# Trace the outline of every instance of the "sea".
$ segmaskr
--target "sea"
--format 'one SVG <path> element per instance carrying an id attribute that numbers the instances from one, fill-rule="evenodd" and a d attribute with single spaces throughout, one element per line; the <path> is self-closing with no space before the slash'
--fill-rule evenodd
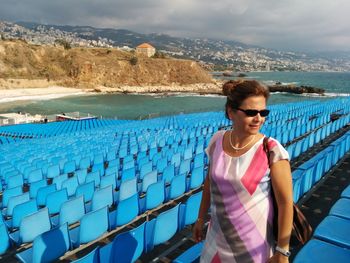
<path id="1" fill-rule="evenodd" d="M 103 118 L 120 119 L 144 119 L 184 113 L 212 111 L 223 111 L 225 103 L 225 98 L 218 95 L 212 95 L 186 94 L 176 93 L 171 95 L 167 94 L 91 94 L 52 99 L 36 99 L 23 101 L 6 102 L 0 103 L 0 113 L 15 112 L 26 112 L 30 114 L 38 114 L 47 116 L 56 114 L 74 112 L 79 112 L 83 115 L 91 115 Z M 316 100 L 321 102 L 336 97 L 350 96 L 350 72 L 247 72 L 245 78 L 250 79 L 254 79 L 269 84 L 276 83 L 302 85 L 322 88 L 326 91 L 325 96 L 320 96 L 315 94 L 307 95 L 299 95 L 284 93 L 272 93 L 268 103 L 271 105 L 274 104 L 298 102 L 304 100 Z M 234 77 L 225 77 L 224 79 L 234 79 Z"/>

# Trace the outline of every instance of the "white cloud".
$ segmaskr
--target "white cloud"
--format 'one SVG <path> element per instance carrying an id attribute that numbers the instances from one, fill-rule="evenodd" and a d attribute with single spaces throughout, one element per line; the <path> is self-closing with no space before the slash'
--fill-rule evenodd
<path id="1" fill-rule="evenodd" d="M 202 37 L 237 40 L 251 44 L 280 49 L 301 50 L 350 50 L 349 34 L 350 30 L 350 20 L 347 15 L 350 8 L 350 1 L 344 0 L 262 0 L 178 0 L 174 1 L 158 0 L 123 0 L 62 0 L 58 1 L 36 0 L 21 1 L 17 0 L 0 0 L 0 19 L 12 21 L 29 21 L 52 24 L 87 25 L 98 27 L 124 28 L 142 33 L 155 32 L 187 37 Z"/>

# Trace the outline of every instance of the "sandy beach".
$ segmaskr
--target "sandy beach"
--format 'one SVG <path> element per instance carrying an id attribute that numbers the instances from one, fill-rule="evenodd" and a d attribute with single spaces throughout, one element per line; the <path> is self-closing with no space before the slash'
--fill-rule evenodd
<path id="1" fill-rule="evenodd" d="M 167 86 L 158 85 L 150 86 L 136 86 L 116 85 L 115 87 L 97 86 L 92 89 L 86 89 L 69 87 L 57 86 L 45 80 L 7 79 L 0 79 L 0 103 L 25 100 L 47 100 L 69 96 L 77 96 L 89 94 L 98 94 L 119 93 L 124 94 L 128 93 L 133 94 L 138 93 L 142 94 L 149 93 L 163 93 L 187 93 L 210 94 L 219 94 L 221 91 L 221 87 L 220 83 L 202 83 L 187 85 L 179 85 L 175 84 Z"/>
<path id="2" fill-rule="evenodd" d="M 0 96 L 0 103 L 24 100 L 46 100 L 58 98 L 67 96 L 80 95 L 86 94 L 88 92 L 81 89 L 74 88 L 70 88 L 55 86 L 44 88 L 33 88 L 11 89 L 4 89 L 0 90 L 1 95 Z"/>

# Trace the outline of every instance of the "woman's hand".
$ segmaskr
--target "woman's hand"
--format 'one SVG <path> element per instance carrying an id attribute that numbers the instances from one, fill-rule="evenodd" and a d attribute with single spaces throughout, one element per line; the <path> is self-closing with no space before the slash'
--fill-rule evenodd
<path id="1" fill-rule="evenodd" d="M 193 239 L 196 241 L 194 242 L 198 242 L 202 241 L 203 237 L 203 228 L 204 220 L 200 218 L 199 217 L 193 227 L 192 231 Z"/>
<path id="2" fill-rule="evenodd" d="M 289 263 L 289 258 L 285 256 L 278 252 L 276 252 L 268 261 L 267 263 Z"/>

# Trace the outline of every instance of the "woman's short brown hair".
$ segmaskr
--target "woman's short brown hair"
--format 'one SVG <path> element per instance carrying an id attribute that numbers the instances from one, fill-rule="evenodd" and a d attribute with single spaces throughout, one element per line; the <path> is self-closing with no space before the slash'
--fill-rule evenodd
<path id="1" fill-rule="evenodd" d="M 225 109 L 225 114 L 228 119 L 228 107 L 235 109 L 239 108 L 242 103 L 246 98 L 254 96 L 263 96 L 267 101 L 269 97 L 269 92 L 268 88 L 259 82 L 255 80 L 231 80 L 226 82 L 223 86 L 223 93 L 227 98 Z"/>

